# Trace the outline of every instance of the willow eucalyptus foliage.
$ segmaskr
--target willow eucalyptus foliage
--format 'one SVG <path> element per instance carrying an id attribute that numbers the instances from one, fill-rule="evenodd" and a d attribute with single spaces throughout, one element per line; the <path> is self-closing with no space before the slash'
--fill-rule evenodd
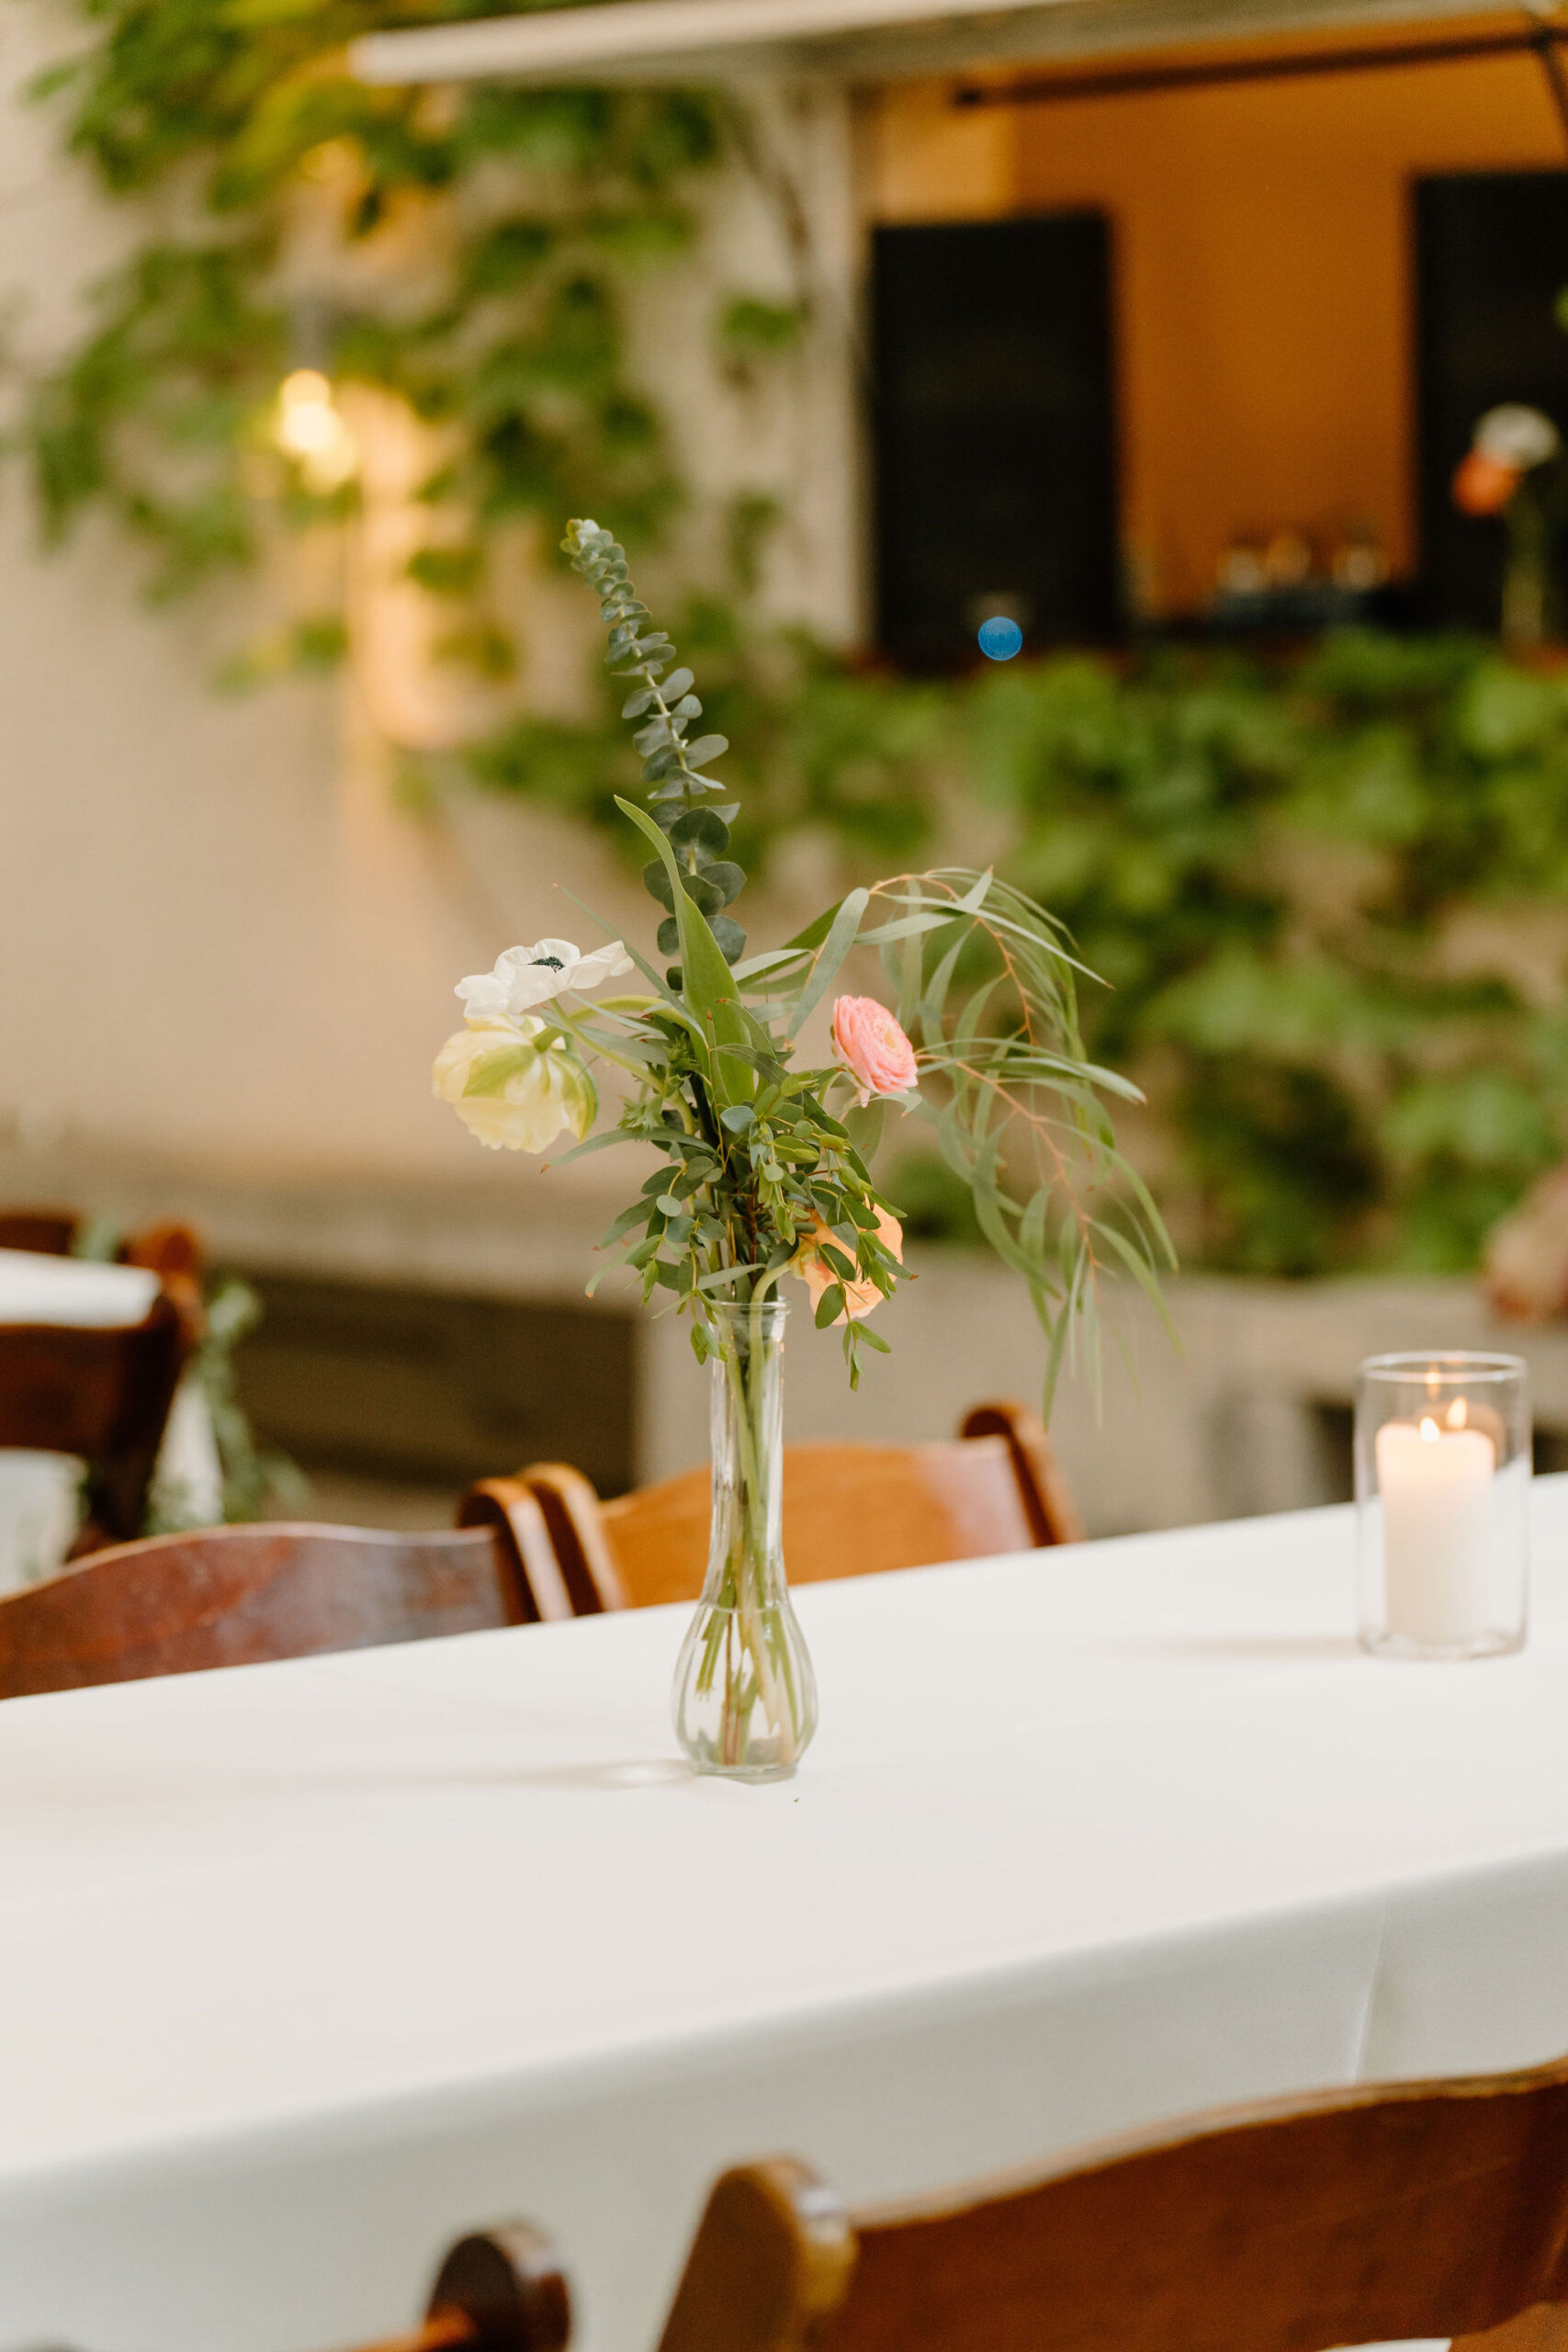
<path id="1" fill-rule="evenodd" d="M 629 1138 L 654 1145 L 665 1161 L 604 1237 L 613 1259 L 694 1315 L 694 1346 L 707 1352 L 709 1303 L 760 1301 L 813 1261 L 828 1276 L 815 1313 L 819 1327 L 841 1322 L 852 1380 L 861 1346 L 886 1348 L 862 1318 L 900 1279 L 896 1207 L 877 1189 L 870 1166 L 892 1104 L 933 1124 L 943 1158 L 970 1188 L 983 1231 L 1025 1282 L 1047 1340 L 1047 1398 L 1074 1330 L 1083 1331 L 1098 1363 L 1098 1290 L 1106 1271 L 1130 1273 L 1157 1300 L 1156 1270 L 1170 1254 L 1154 1203 L 1117 1150 L 1104 1098 L 1138 1099 L 1128 1080 L 1085 1059 L 1077 1020 L 1076 964 L 1059 927 L 1040 907 L 991 875 L 945 867 L 852 890 L 784 946 L 747 956 L 745 933 L 729 912 L 745 876 L 726 852 L 734 808 L 705 767 L 728 748 L 722 737 L 689 735 L 701 712 L 693 677 L 635 593 L 623 550 L 606 529 L 580 521 L 566 535 L 568 558 L 599 594 L 612 670 L 631 683 L 624 715 L 637 728 L 649 808 L 619 802 L 653 853 L 644 877 L 664 914 L 657 947 L 678 960 L 662 970 L 629 947 L 649 993 L 557 1013 L 561 1049 L 619 1065 L 634 1079 L 617 1125 L 578 1145 L 584 1151 Z M 846 1065 L 798 1066 L 800 1034 L 857 951 L 876 950 L 915 1054 L 919 1085 L 901 1097 L 871 1101 Z"/>

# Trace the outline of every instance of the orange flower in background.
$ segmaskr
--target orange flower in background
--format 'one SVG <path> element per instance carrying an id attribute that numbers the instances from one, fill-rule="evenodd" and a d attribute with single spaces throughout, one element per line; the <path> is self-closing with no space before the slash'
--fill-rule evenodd
<path id="1" fill-rule="evenodd" d="M 918 1080 L 915 1049 L 896 1016 L 874 999 L 844 995 L 834 1001 L 831 1036 L 836 1053 L 859 1087 L 863 1108 L 872 1098 L 905 1094 L 915 1087 Z"/>
<path id="2" fill-rule="evenodd" d="M 807 1283 L 814 1314 L 828 1288 L 841 1279 L 821 1256 L 820 1244 L 835 1240 L 827 1224 L 819 1216 L 797 1252 L 793 1268 Z M 844 1283 L 846 1310 L 835 1318 L 835 1324 L 863 1319 L 883 1300 L 884 1293 L 870 1280 Z M 878 1207 L 875 1212 L 879 1239 L 898 1262 L 902 1263 L 902 1226 L 897 1218 Z"/>
<path id="3" fill-rule="evenodd" d="M 1500 514 L 1509 503 L 1522 478 L 1520 470 L 1477 448 L 1471 449 L 1456 469 L 1452 481 L 1452 495 L 1456 505 L 1465 514 L 1478 517 Z"/>

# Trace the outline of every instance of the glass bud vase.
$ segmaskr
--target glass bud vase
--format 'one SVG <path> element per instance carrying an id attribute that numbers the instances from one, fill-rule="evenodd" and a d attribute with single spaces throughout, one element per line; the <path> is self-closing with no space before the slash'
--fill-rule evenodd
<path id="1" fill-rule="evenodd" d="M 810 1659 L 789 1599 L 782 1546 L 782 1358 L 787 1306 L 771 1300 L 754 1305 L 716 1305 L 710 1310 L 711 1538 L 705 1589 L 677 1664 L 673 1697 L 675 1728 L 682 1746 L 697 1771 L 757 1781 L 784 1778 L 793 1771 L 817 1728 L 817 1696 Z"/>

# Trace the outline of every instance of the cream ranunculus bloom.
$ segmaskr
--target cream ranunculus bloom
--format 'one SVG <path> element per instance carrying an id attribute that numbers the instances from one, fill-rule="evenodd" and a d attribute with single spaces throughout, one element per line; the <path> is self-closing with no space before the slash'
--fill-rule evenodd
<path id="1" fill-rule="evenodd" d="M 466 977 L 455 987 L 469 1020 L 519 1022 L 530 1010 L 569 989 L 582 991 L 598 987 L 604 979 L 630 971 L 634 967 L 620 941 L 585 956 L 570 941 L 547 937 L 529 946 L 516 946 L 502 952 L 491 973 Z"/>
<path id="2" fill-rule="evenodd" d="M 575 1057 L 558 1050 L 537 1050 L 531 1042 L 546 1026 L 539 1019 L 475 1022 L 448 1039 L 436 1057 L 433 1073 L 433 1091 L 447 1102 L 486 1148 L 541 1152 L 568 1126 L 581 1139 L 596 1116 L 597 1098 L 592 1077 Z M 494 1091 L 469 1092 L 476 1081 L 484 1086 L 489 1063 Z"/>
<path id="3" fill-rule="evenodd" d="M 1488 459 L 1518 472 L 1529 471 L 1554 458 L 1562 444 L 1556 424 L 1539 409 L 1510 401 L 1492 408 L 1480 418 L 1473 430 L 1473 447 Z"/>

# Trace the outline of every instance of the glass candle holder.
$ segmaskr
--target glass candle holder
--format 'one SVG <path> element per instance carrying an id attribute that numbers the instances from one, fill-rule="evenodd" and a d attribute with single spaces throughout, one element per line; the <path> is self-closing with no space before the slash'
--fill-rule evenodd
<path id="1" fill-rule="evenodd" d="M 1370 1358 L 1359 1368 L 1354 1424 L 1359 1627 L 1362 1645 L 1381 1655 L 1457 1661 L 1512 1651 L 1524 1642 L 1527 1612 L 1531 1442 L 1527 1364 L 1509 1355 L 1453 1352 L 1391 1354 Z"/>

